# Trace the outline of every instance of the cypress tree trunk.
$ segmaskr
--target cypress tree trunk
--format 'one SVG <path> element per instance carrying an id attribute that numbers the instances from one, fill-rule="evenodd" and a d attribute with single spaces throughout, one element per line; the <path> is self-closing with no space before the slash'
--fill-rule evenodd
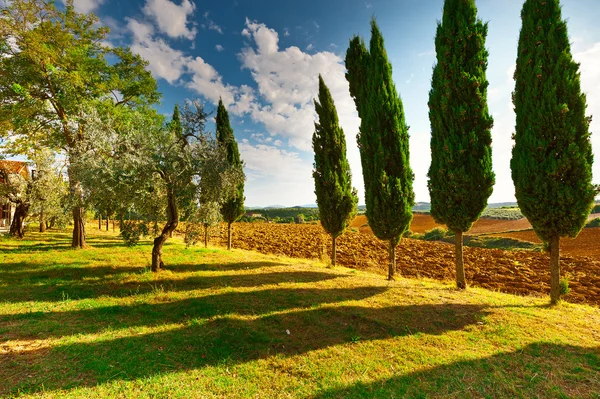
<path id="1" fill-rule="evenodd" d="M 463 250 L 463 231 L 455 231 L 455 241 L 456 263 L 456 282 L 457 288 L 462 289 L 466 289 L 466 281 L 464 269 Z"/>
<path id="2" fill-rule="evenodd" d="M 336 237 L 334 236 L 332 236 L 332 254 L 331 258 L 332 262 L 332 266 L 335 266 L 336 264 Z"/>
<path id="3" fill-rule="evenodd" d="M 152 253 L 152 261 L 151 270 L 154 272 L 158 272 L 160 268 L 164 267 L 164 263 L 162 260 L 162 248 L 172 232 L 176 229 L 179 219 L 179 214 L 174 193 L 170 189 L 167 192 L 167 221 L 160 235 L 154 239 Z"/>
<path id="4" fill-rule="evenodd" d="M 395 240 L 391 239 L 389 243 L 389 257 L 390 257 L 389 261 L 388 276 L 388 280 L 395 280 L 394 277 L 395 272 L 396 268 L 396 258 L 395 247 L 396 249 Z"/>
<path id="5" fill-rule="evenodd" d="M 560 291 L 560 235 L 555 235 L 551 238 L 550 245 L 550 259 L 551 281 L 551 304 L 556 305 L 560 299 L 561 292 Z"/>
<path id="6" fill-rule="evenodd" d="M 230 250 L 231 250 L 232 244 L 231 224 L 232 224 L 230 221 L 228 224 L 228 240 L 227 249 Z"/>

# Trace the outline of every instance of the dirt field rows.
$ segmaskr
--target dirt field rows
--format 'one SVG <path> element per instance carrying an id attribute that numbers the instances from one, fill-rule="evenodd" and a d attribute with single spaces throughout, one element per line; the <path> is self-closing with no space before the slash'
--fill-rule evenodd
<path id="1" fill-rule="evenodd" d="M 600 259 L 600 228 L 586 228 L 581 231 L 578 237 L 574 239 L 568 238 L 561 238 L 561 252 L 567 254 L 579 256 L 590 256 Z M 541 240 L 537 236 L 533 230 L 527 230 L 525 231 L 503 232 L 501 233 L 486 235 L 492 237 L 506 237 L 534 243 L 541 243 Z"/>
<path id="2" fill-rule="evenodd" d="M 468 282 L 473 285 L 490 289 L 519 294 L 547 294 L 549 290 L 549 259 L 546 253 L 527 251 L 508 251 L 474 248 L 465 248 L 465 263 Z M 330 251 L 330 239 L 318 224 L 301 224 L 234 223 L 233 228 L 233 245 L 238 248 L 298 258 L 321 258 Z M 454 276 L 454 263 L 453 246 L 449 244 L 408 239 L 403 239 L 397 250 L 397 261 L 398 273 L 408 277 L 424 277 L 442 280 L 452 280 Z M 349 267 L 385 274 L 388 261 L 386 243 L 377 239 L 373 234 L 366 234 L 354 231 L 348 231 L 338 239 L 338 264 Z M 565 298 L 571 301 L 600 304 L 600 257 L 566 255 L 561 257 L 563 275 L 568 276 L 571 293 Z M 600 228 L 586 230 L 594 230 L 593 235 L 600 238 Z M 225 241 L 225 232 L 220 238 L 220 245 Z"/>

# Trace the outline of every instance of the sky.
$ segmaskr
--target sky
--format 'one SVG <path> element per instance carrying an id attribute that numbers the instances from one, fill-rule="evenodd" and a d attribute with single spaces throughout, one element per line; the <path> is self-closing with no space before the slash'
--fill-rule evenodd
<path id="1" fill-rule="evenodd" d="M 403 101 L 410 137 L 411 166 L 415 174 L 414 186 L 416 201 L 428 202 L 427 173 L 430 163 L 430 129 L 427 104 L 433 66 L 435 62 L 434 39 L 437 22 L 442 16 L 443 0 L 314 0 L 292 1 L 270 0 L 75 0 L 76 11 L 98 15 L 99 23 L 111 28 L 106 45 L 126 45 L 146 59 L 163 95 L 159 111 L 170 116 L 175 105 L 196 98 L 204 102 L 207 110 L 215 110 L 220 97 L 226 105 L 245 166 L 246 181 L 245 192 L 247 206 L 315 204 L 311 139 L 317 117 L 312 103 L 318 92 L 318 74 L 322 75 L 332 93 L 346 138 L 354 185 L 359 191 L 359 203 L 364 204 L 364 188 L 356 139 L 360 122 L 345 79 L 344 57 L 349 41 L 355 33 L 370 40 L 369 21 L 374 15 L 383 34 L 396 88 Z M 493 159 L 496 182 L 490 203 L 516 201 L 510 171 L 510 161 L 515 120 L 511 97 L 523 0 L 477 0 L 479 18 L 490 25 L 486 45 L 489 52 L 487 76 L 489 81 L 488 104 L 495 121 L 492 132 Z M 591 126 L 594 153 L 600 158 L 600 24 L 600 3 L 596 0 L 563 0 L 563 18 L 567 20 L 573 55 L 580 64 L 582 89 L 587 95 L 589 115 L 597 115 Z M 594 183 L 600 183 L 600 161 L 593 166 Z"/>

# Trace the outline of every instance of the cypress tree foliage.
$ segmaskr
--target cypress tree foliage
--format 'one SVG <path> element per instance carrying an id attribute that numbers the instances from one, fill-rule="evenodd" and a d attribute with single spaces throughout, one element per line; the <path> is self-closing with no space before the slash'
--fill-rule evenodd
<path id="1" fill-rule="evenodd" d="M 436 38 L 437 63 L 433 69 L 432 86 L 429 96 L 429 115 L 431 126 L 431 144 L 432 160 L 428 175 L 428 184 L 431 200 L 431 214 L 436 222 L 444 224 L 455 233 L 456 247 L 456 283 L 458 288 L 465 289 L 466 285 L 462 252 L 463 246 L 463 233 L 468 231 L 484 210 L 495 183 L 495 176 L 492 169 L 491 132 L 493 120 L 488 111 L 486 70 L 488 53 L 485 47 L 488 26 L 477 19 L 477 11 L 474 0 L 445 0 L 442 21 L 438 24 Z"/>
<path id="2" fill-rule="evenodd" d="M 349 83 L 350 93 L 354 100 L 361 120 L 360 131 L 357 138 L 361 157 L 365 190 L 366 213 L 371 229 L 378 238 L 389 242 L 390 262 L 388 272 L 388 279 L 393 279 L 395 268 L 395 248 L 400 241 L 402 235 L 408 228 L 412 219 L 412 207 L 414 203 L 414 194 L 412 186 L 414 176 L 409 163 L 409 137 L 402 102 L 396 91 L 392 78 L 392 68 L 388 60 L 384 45 L 384 41 L 374 18 L 371 22 L 371 38 L 369 52 L 365 47 L 364 42 L 358 37 L 354 37 L 346 54 L 347 79 Z"/>
<path id="3" fill-rule="evenodd" d="M 233 131 L 230 125 L 228 113 L 221 99 L 220 98 L 218 106 L 216 120 L 216 134 L 218 142 L 225 146 L 229 165 L 236 167 L 242 168 L 242 163 L 239 152 L 237 143 L 235 139 Z M 228 224 L 228 240 L 227 249 L 231 251 L 232 243 L 231 224 L 239 219 L 245 213 L 244 204 L 244 184 L 240 183 L 237 188 L 235 195 L 224 203 L 221 208 L 221 213 L 225 222 Z"/>
<path id="4" fill-rule="evenodd" d="M 580 88 L 579 66 L 572 58 L 566 23 L 561 16 L 561 8 L 558 0 L 526 0 L 521 13 L 522 25 L 519 39 L 515 78 L 516 83 L 513 98 L 516 115 L 516 130 L 511 162 L 512 177 L 515 185 L 517 201 L 521 210 L 531 223 L 538 237 L 549 244 L 551 277 L 551 303 L 556 304 L 560 298 L 560 271 L 559 255 L 560 236 L 576 237 L 583 227 L 594 202 L 594 197 L 598 190 L 591 182 L 593 157 L 589 129 L 591 118 L 586 116 L 586 99 Z"/>
<path id="5" fill-rule="evenodd" d="M 358 201 L 356 189 L 352 189 L 351 172 L 346 156 L 346 143 L 344 133 L 338 122 L 338 117 L 334 102 L 329 90 L 319 74 L 319 97 L 314 102 L 319 119 L 319 123 L 315 123 L 315 130 L 312 140 L 315 157 L 313 176 L 315 183 L 315 190 L 321 223 L 324 228 L 332 237 L 332 264 L 336 265 L 336 238 L 344 232 L 350 222 L 356 214 Z"/>

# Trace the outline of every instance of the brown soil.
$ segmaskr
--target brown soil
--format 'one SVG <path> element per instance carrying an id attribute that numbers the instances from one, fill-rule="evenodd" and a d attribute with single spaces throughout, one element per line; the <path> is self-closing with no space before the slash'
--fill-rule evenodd
<path id="1" fill-rule="evenodd" d="M 600 260 L 600 228 L 584 228 L 576 239 L 566 238 L 561 238 L 561 253 L 570 255 L 581 256 L 593 256 Z M 527 230 L 525 231 L 505 232 L 489 235 L 491 236 L 511 238 L 534 243 L 542 243 L 533 230 Z"/>
<path id="2" fill-rule="evenodd" d="M 518 294 L 547 294 L 549 290 L 549 258 L 546 253 L 527 251 L 507 251 L 466 247 L 464 251 L 465 267 L 468 283 L 476 286 Z M 233 228 L 233 245 L 237 248 L 298 258 L 314 258 L 321 259 L 330 253 L 330 240 L 319 224 L 302 224 L 234 223 Z M 454 248 L 452 244 L 403 239 L 397 249 L 397 263 L 398 273 L 408 277 L 424 277 L 442 280 L 454 280 Z M 388 259 L 387 243 L 377 239 L 373 234 L 364 234 L 354 231 L 348 231 L 338 239 L 338 264 L 349 267 L 386 274 Z M 565 252 L 561 259 L 563 274 L 569 276 L 570 293 L 565 299 L 575 302 L 582 302 L 600 305 L 600 257 L 575 255 Z M 600 229 L 586 229 L 598 230 L 589 237 L 600 237 Z M 222 243 L 226 236 L 225 230 L 220 239 Z"/>

